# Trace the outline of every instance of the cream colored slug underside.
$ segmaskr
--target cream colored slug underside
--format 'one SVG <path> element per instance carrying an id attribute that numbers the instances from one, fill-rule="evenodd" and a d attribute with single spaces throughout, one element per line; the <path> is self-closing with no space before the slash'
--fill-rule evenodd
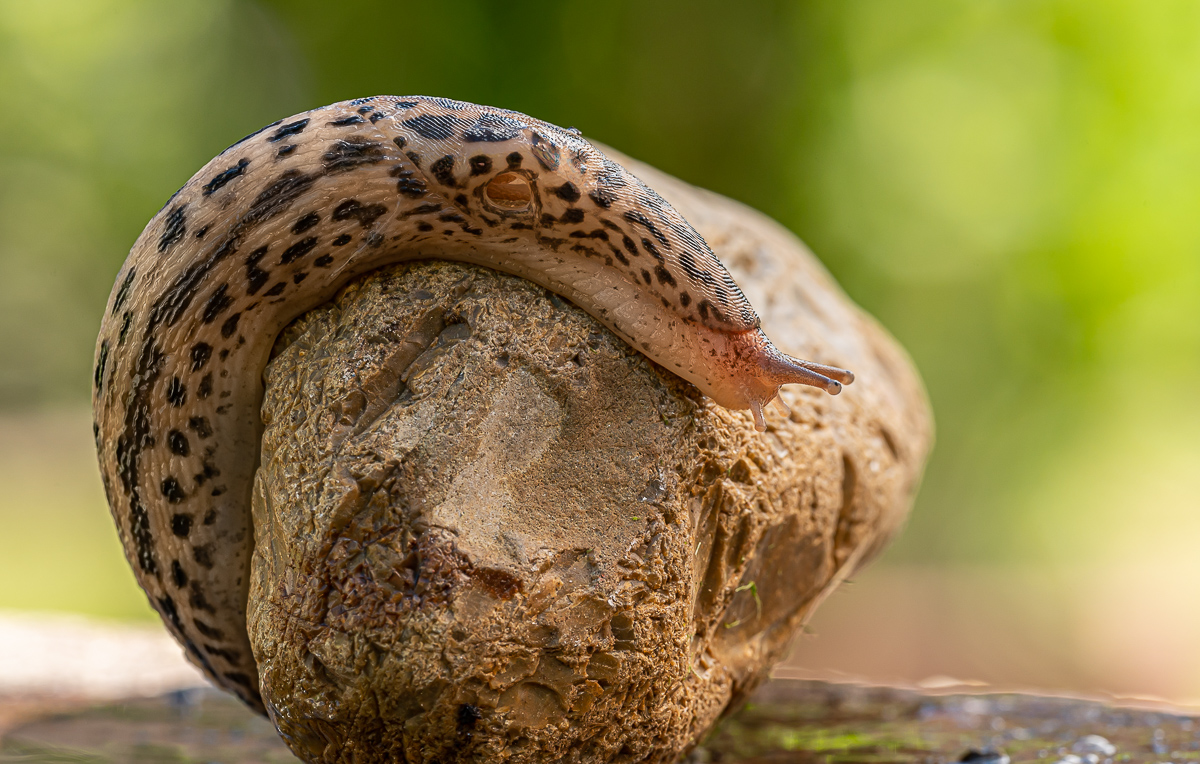
<path id="1" fill-rule="evenodd" d="M 576 134 L 520 114 L 433 97 L 376 97 L 331 105 L 282 120 L 235 144 L 199 170 L 147 225 L 120 271 L 104 317 L 96 353 L 94 388 L 95 437 L 108 500 L 134 573 L 169 629 L 208 676 L 261 712 L 257 673 L 244 627 L 247 577 L 253 542 L 248 509 L 260 438 L 261 374 L 274 339 L 288 321 L 322 302 L 355 275 L 404 259 L 437 258 L 476 263 L 524 277 L 569 298 L 652 359 L 694 383 L 724 406 L 760 410 L 782 383 L 803 382 L 835 392 L 850 374 L 779 354 L 758 328 L 757 314 L 707 244 L 667 202 Z"/>

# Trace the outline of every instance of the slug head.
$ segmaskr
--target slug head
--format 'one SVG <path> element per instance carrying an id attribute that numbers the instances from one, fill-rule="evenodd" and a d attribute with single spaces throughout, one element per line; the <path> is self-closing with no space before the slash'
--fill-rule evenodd
<path id="1" fill-rule="evenodd" d="M 820 388 L 832 395 L 840 394 L 842 386 L 854 382 L 854 374 L 847 370 L 794 358 L 778 350 L 760 329 L 725 335 L 727 376 L 705 391 L 719 404 L 730 409 L 750 409 L 754 418 L 756 429 L 761 432 L 766 429 L 763 408 L 777 398 L 780 387 L 786 384 L 800 384 Z"/>

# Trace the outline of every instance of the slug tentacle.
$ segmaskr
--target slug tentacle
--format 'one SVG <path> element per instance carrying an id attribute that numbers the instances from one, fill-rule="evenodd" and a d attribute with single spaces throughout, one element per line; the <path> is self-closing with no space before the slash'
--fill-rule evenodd
<path id="1" fill-rule="evenodd" d="M 701 236 L 658 194 L 577 134 L 519 113 L 438 98 L 381 96 L 339 103 L 290 117 L 236 143 L 201 169 L 148 223 L 118 274 L 97 342 L 93 396 L 96 444 L 108 500 L 134 574 L 170 631 L 209 678 L 262 713 L 257 668 L 246 632 L 245 612 L 253 538 L 249 507 L 261 433 L 262 373 L 276 335 L 291 320 L 332 297 L 347 281 L 380 266 L 428 256 L 477 264 L 527 278 L 576 303 L 641 352 L 691 382 L 724 407 L 753 410 L 758 429 L 764 428 L 762 409 L 783 384 L 802 383 L 835 393 L 854 376 L 843 370 L 791 358 L 770 345 L 753 307 Z"/>

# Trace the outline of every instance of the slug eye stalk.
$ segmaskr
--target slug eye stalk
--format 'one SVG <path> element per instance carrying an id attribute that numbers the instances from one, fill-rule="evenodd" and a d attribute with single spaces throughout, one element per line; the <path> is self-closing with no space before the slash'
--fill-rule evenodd
<path id="1" fill-rule="evenodd" d="M 821 389 L 831 395 L 839 395 L 843 386 L 853 383 L 855 378 L 852 371 L 794 358 L 781 352 L 768 343 L 763 353 L 758 358 L 759 373 L 757 394 L 748 390 L 748 404 L 754 418 L 756 430 L 762 433 L 766 428 L 763 408 L 774 400 L 787 415 L 790 411 L 778 396 L 779 388 L 786 384 L 800 384 Z"/>

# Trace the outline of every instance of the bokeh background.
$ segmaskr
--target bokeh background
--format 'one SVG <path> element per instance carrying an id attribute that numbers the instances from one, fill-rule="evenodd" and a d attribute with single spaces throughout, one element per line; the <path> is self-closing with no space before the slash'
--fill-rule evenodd
<path id="1" fill-rule="evenodd" d="M 737 3 L 720 0 L 609 0 L 605 2 L 404 2 L 385 0 L 0 0 L 0 609 L 71 612 L 150 623 L 154 617 L 124 564 L 94 466 L 89 427 L 89 372 L 99 317 L 120 263 L 145 222 L 195 169 L 238 138 L 283 116 L 332 101 L 374 94 L 433 94 L 513 108 L 568 126 L 691 181 L 763 209 L 804 238 L 848 291 L 905 344 L 924 376 L 937 416 L 939 441 L 908 529 L 883 559 L 824 604 L 790 665 L 887 681 L 938 682 L 945 676 L 1019 686 L 1200 699 L 1200 5 L 1190 0 L 819 0 Z"/>

